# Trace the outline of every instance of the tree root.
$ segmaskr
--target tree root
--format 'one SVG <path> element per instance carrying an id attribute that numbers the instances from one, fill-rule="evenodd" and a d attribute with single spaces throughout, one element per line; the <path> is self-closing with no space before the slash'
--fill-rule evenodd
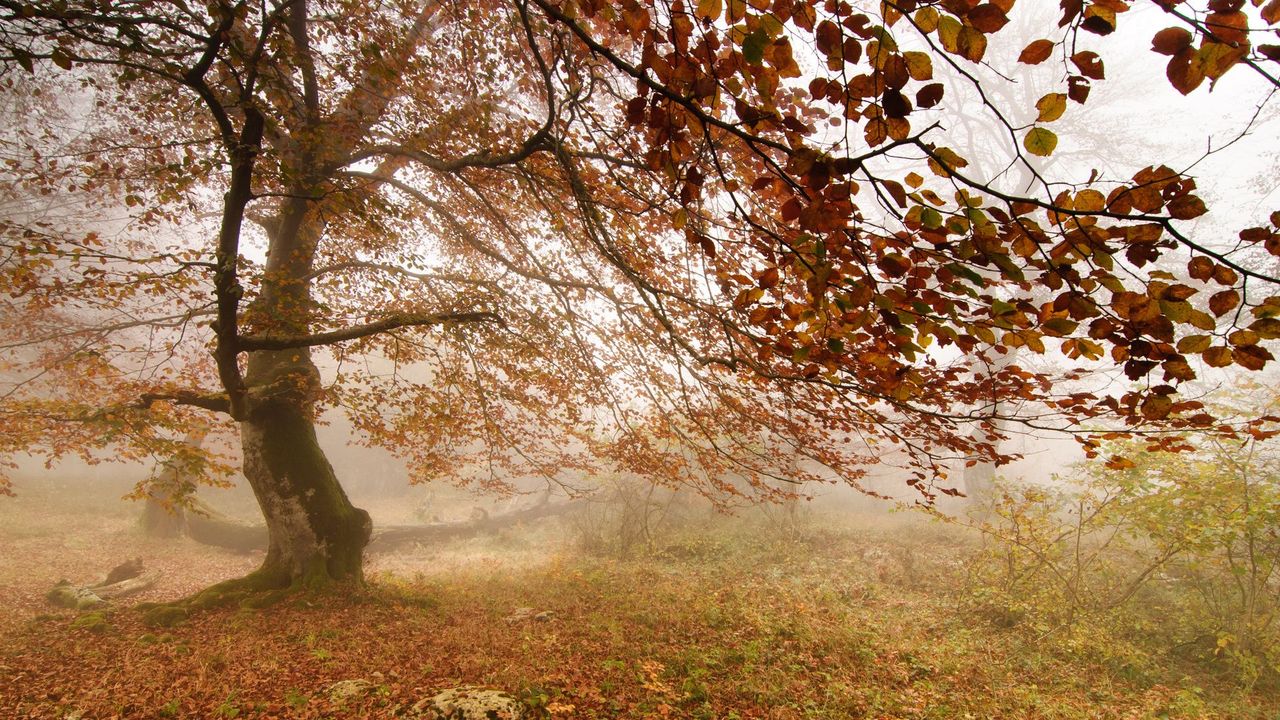
<path id="1" fill-rule="evenodd" d="M 328 575 L 321 564 L 319 569 L 290 580 L 287 574 L 276 570 L 261 568 L 243 577 L 223 581 L 182 599 L 164 603 L 142 603 L 135 607 L 141 612 L 143 623 L 153 627 L 172 627 L 184 621 L 193 613 L 217 608 L 235 606 L 244 609 L 256 610 L 270 607 L 290 598 L 306 599 L 329 594 L 343 594 L 352 587 L 362 585 L 352 580 L 336 579 Z"/>

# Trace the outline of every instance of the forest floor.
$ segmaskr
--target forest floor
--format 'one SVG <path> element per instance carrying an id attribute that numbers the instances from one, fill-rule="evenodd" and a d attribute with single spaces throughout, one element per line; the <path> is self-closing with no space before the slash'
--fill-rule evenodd
<path id="1" fill-rule="evenodd" d="M 341 594 L 297 596 L 263 609 L 225 608 L 203 611 L 173 628 L 147 627 L 132 606 L 79 615 L 49 607 L 42 596 L 59 577 L 91 583 L 124 558 L 142 557 L 146 568 L 165 572 L 161 583 L 136 600 L 174 600 L 210 583 L 249 572 L 261 558 L 213 551 L 186 541 L 150 541 L 139 535 L 129 506 L 104 512 L 100 505 L 42 502 L 39 493 L 0 504 L 0 718 L 392 718 L 441 689 L 467 684 L 506 689 L 553 718 L 614 718 L 1278 718 L 1280 700 L 1206 671 L 1172 666 L 1138 675 L 1105 660 L 1068 652 L 968 613 L 958 597 L 965 582 L 964 542 L 953 529 L 912 517 L 818 517 L 788 529 L 761 517 L 702 520 L 660 536 L 640 559 L 618 560 L 584 554 L 574 542 L 574 521 L 564 519 L 370 560 L 368 588 Z M 339 680 L 367 680 L 362 691 L 344 698 L 330 690 Z M 546 620 L 513 617 L 520 608 L 551 612 Z"/>

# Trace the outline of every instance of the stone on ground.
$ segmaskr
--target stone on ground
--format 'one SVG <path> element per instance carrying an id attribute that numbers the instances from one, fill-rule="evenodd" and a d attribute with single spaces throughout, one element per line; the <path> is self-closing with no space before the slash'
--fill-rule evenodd
<path id="1" fill-rule="evenodd" d="M 420 720 L 523 720 L 528 717 L 526 706 L 510 694 L 495 690 L 465 686 L 444 691 L 430 698 L 425 699 L 414 705 L 414 710 Z"/>

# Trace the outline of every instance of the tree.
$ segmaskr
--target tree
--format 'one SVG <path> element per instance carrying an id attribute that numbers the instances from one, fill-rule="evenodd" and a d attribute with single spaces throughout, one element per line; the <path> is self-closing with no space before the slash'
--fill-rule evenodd
<path id="1" fill-rule="evenodd" d="M 4 93 L 14 120 L 7 144 L 3 337 L 15 357 L 4 402 L 5 449 L 172 457 L 185 429 L 215 413 L 238 426 L 246 475 L 269 523 L 270 551 L 252 586 L 359 578 L 370 518 L 350 504 L 314 436 L 319 409 L 341 405 L 368 439 L 408 455 L 418 480 L 477 466 L 492 484 L 525 472 L 565 484 L 601 465 L 714 494 L 770 493 L 794 462 L 759 452 L 761 431 L 856 483 L 863 464 L 900 458 L 927 496 L 955 458 L 999 460 L 1000 420 L 1035 426 L 1117 417 L 1134 430 L 1209 427 L 1215 420 L 1177 387 L 1197 377 L 1191 360 L 1261 369 L 1272 357 L 1262 342 L 1280 336 L 1273 278 L 1250 268 L 1253 254 L 1280 253 L 1280 213 L 1248 221 L 1235 247 L 1193 241 L 1185 224 L 1206 211 L 1192 177 L 1156 163 L 1128 178 L 1042 178 L 1025 156 L 1051 154 L 1059 140 L 1046 126 L 1104 77 L 1103 60 L 1084 39 L 1114 32 L 1125 3 L 1064 1 L 1062 22 L 1020 52 L 1023 66 L 1052 62 L 1066 77 L 1064 91 L 1041 99 L 1035 124 L 1011 121 L 1023 108 L 986 108 L 1037 185 L 1017 192 L 967 173 L 964 156 L 943 144 L 946 83 L 1001 82 L 980 66 L 1014 2 L 886 3 L 873 15 L 844 2 L 530 0 L 375 4 L 320 0 L 209 3 L 0 0 Z M 1275 86 L 1276 45 L 1251 46 L 1248 33 L 1275 23 L 1279 5 L 1213 1 L 1209 12 L 1163 0 L 1174 27 L 1155 36 L 1155 51 L 1171 55 L 1168 79 L 1183 93 L 1243 66 Z M 1017 347 L 1086 362 L 1111 356 L 1140 387 L 1095 396 L 1056 383 L 1088 371 L 1087 366 L 1052 376 L 1011 363 L 990 374 L 972 370 Z M 1158 257 L 1190 252 L 1185 276 L 1149 269 Z"/>

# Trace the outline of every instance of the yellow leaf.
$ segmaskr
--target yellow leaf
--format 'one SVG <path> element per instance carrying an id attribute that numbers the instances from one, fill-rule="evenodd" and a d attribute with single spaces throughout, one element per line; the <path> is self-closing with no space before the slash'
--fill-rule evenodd
<path id="1" fill-rule="evenodd" d="M 1051 131 L 1044 128 L 1036 127 L 1031 130 L 1024 139 L 1023 145 L 1027 151 L 1035 155 L 1045 157 L 1051 155 L 1056 147 L 1058 140 L 1057 136 Z"/>
<path id="2" fill-rule="evenodd" d="M 722 13 L 723 9 L 722 0 L 698 0 L 696 11 L 696 16 L 700 18 L 714 21 L 718 19 Z"/>
<path id="3" fill-rule="evenodd" d="M 931 59 L 929 55 L 923 52 L 915 51 L 908 51 L 903 53 L 903 57 L 906 63 L 909 76 L 913 79 L 919 81 L 926 81 L 932 79 L 933 75 L 933 71 Z"/>
<path id="4" fill-rule="evenodd" d="M 1051 93 L 1042 97 L 1036 104 L 1037 109 L 1039 112 L 1037 120 L 1040 122 L 1050 122 L 1056 120 L 1062 116 L 1066 109 L 1067 105 L 1067 96 L 1062 93 Z"/>

